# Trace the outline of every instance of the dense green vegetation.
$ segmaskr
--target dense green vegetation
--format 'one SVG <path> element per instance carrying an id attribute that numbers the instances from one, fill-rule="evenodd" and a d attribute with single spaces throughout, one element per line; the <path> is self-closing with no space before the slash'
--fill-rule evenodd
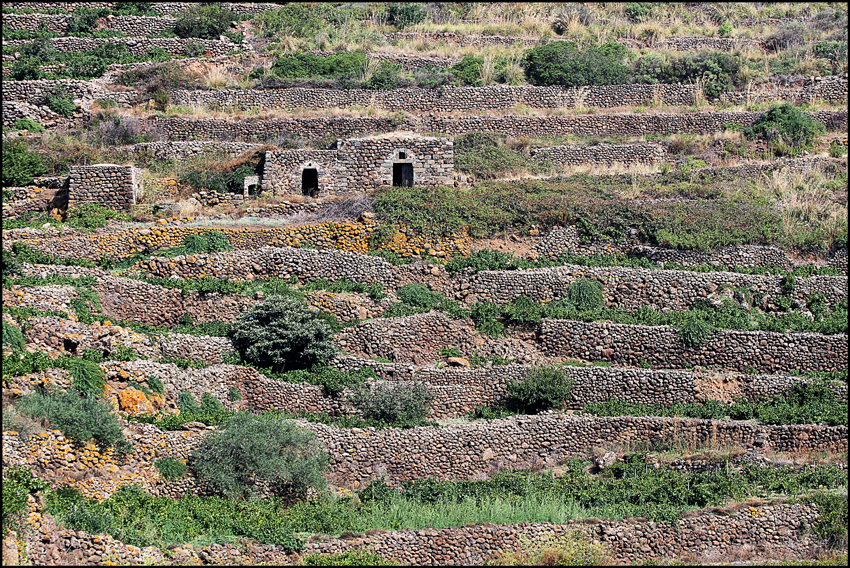
<path id="1" fill-rule="evenodd" d="M 163 545 L 173 542 L 231 542 L 239 535 L 296 549 L 304 545 L 292 535 L 362 533 L 373 529 L 394 530 L 467 525 L 474 523 L 564 522 L 587 517 L 605 518 L 644 517 L 657 522 L 672 522 L 688 509 L 723 505 L 730 500 L 780 495 L 798 495 L 817 488 L 847 487 L 847 474 L 833 465 L 809 469 L 745 467 L 740 474 L 728 475 L 720 462 L 716 471 L 694 473 L 648 468 L 642 456 L 634 455 L 606 470 L 602 476 L 587 474 L 585 461 L 572 459 L 562 466 L 565 473 L 559 478 L 522 471 L 498 473 L 487 481 L 438 481 L 427 479 L 403 482 L 400 488 L 390 488 L 379 479 L 358 494 L 358 499 L 323 496 L 283 507 L 279 500 L 229 501 L 218 498 L 187 497 L 178 501 L 153 497 L 128 486 L 101 503 L 81 497 L 75 490 L 62 489 L 48 494 L 48 509 L 64 526 L 93 533 L 106 533 L 135 546 Z"/>

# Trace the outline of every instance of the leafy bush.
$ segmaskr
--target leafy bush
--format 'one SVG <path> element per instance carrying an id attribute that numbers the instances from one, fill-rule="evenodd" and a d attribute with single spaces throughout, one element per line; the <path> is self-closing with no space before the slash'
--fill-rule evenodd
<path id="1" fill-rule="evenodd" d="M 46 168 L 39 154 L 28 149 L 26 141 L 21 139 L 4 141 L 2 151 L 2 187 L 19 187 L 26 186 L 32 183 L 34 177 L 42 175 L 46 172 Z"/>
<path id="2" fill-rule="evenodd" d="M 730 90 L 737 79 L 740 67 L 739 59 L 728 54 L 715 51 L 679 54 L 668 56 L 652 53 L 640 58 L 635 62 L 632 72 L 632 77 L 635 82 L 652 84 L 665 83 L 691 83 L 702 82 L 705 96 L 709 99 L 718 98 L 722 93 Z"/>
<path id="3" fill-rule="evenodd" d="M 188 466 L 182 462 L 173 458 L 167 457 L 156 460 L 154 464 L 164 479 L 169 480 L 181 479 L 188 469 Z"/>
<path id="4" fill-rule="evenodd" d="M 804 150 L 811 150 L 816 136 L 825 133 L 825 126 L 788 102 L 775 106 L 763 114 L 749 127 L 743 130 L 745 136 L 748 140 L 759 139 L 765 140 L 774 152 L 788 153 L 794 155 L 799 155 Z"/>
<path id="5" fill-rule="evenodd" d="M 318 56 L 307 53 L 300 53 L 278 59 L 271 68 L 271 72 L 280 77 L 295 78 L 328 77 L 343 75 L 352 75 L 361 73 L 365 65 L 366 58 L 364 52 L 349 52 L 328 56 Z"/>
<path id="6" fill-rule="evenodd" d="M 47 98 L 47 105 L 49 109 L 58 114 L 67 118 L 72 116 L 73 112 L 76 110 L 76 106 L 72 101 L 69 94 L 61 88 L 57 88 Z"/>
<path id="7" fill-rule="evenodd" d="M 544 410 L 560 408 L 566 403 L 572 390 L 573 382 L 565 369 L 553 367 L 544 367 L 535 370 L 521 380 L 512 380 L 507 384 L 508 406 L 525 413 L 534 414 Z"/>
<path id="8" fill-rule="evenodd" d="M 103 372 L 99 365 L 96 362 L 84 359 L 71 358 L 66 366 L 70 373 L 72 378 L 72 383 L 75 389 L 84 396 L 95 398 L 102 395 L 106 385 Z"/>
<path id="9" fill-rule="evenodd" d="M 24 337 L 20 329 L 8 322 L 4 319 L 2 323 L 2 345 L 4 346 L 8 345 L 15 351 L 23 351 L 25 348 L 25 342 Z"/>
<path id="10" fill-rule="evenodd" d="M 517 324 L 524 324 L 539 323 L 543 316 L 543 308 L 540 303 L 536 302 L 530 298 L 525 296 L 521 296 L 513 299 L 510 304 L 504 307 L 502 311 L 504 316 L 510 323 Z"/>
<path id="11" fill-rule="evenodd" d="M 232 402 L 237 402 L 243 400 L 243 398 L 239 390 L 235 387 L 229 387 L 228 392 L 228 399 Z"/>
<path id="12" fill-rule="evenodd" d="M 369 367 L 362 367 L 358 369 L 349 371 L 342 371 L 329 366 L 316 366 L 311 369 L 290 371 L 277 377 L 292 383 L 307 383 L 323 387 L 328 395 L 337 396 L 347 388 L 355 387 L 362 384 L 368 379 L 375 379 L 378 375 Z"/>
<path id="13" fill-rule="evenodd" d="M 459 273 L 468 268 L 472 268 L 476 272 L 484 270 L 508 270 L 513 260 L 512 253 L 505 253 L 493 250 L 483 249 L 473 252 L 467 256 L 458 256 L 454 257 L 445 264 L 445 269 L 450 273 Z"/>
<path id="14" fill-rule="evenodd" d="M 581 51 L 575 42 L 555 41 L 528 50 L 521 61 L 527 77 L 532 84 L 545 86 L 554 85 L 563 85 L 567 87 L 590 85 L 609 85 L 625 83 L 629 69 L 622 61 L 628 52 L 624 46 L 609 41 L 601 47 L 591 46 Z"/>
<path id="15" fill-rule="evenodd" d="M 66 216 L 65 222 L 68 226 L 79 229 L 94 229 L 106 227 L 110 219 L 125 221 L 130 221 L 131 217 L 127 213 L 116 211 L 95 203 L 79 203 L 81 204 L 69 207 Z"/>
<path id="16" fill-rule="evenodd" d="M 308 487 L 323 488 L 326 483 L 322 473 L 328 462 L 326 454 L 319 449 L 313 434 L 298 428 L 294 422 L 267 415 L 255 416 L 245 413 L 237 413 L 223 425 L 221 430 L 203 439 L 196 450 L 191 453 L 192 467 L 195 474 L 202 482 L 231 499 L 249 499 L 257 496 L 256 484 L 259 480 L 269 482 L 274 490 L 281 490 L 287 486 L 299 494 L 304 492 Z"/>
<path id="17" fill-rule="evenodd" d="M 148 377 L 147 382 L 148 386 L 152 392 L 161 395 L 165 395 L 165 389 L 163 384 L 161 380 L 155 377 Z"/>
<path id="18" fill-rule="evenodd" d="M 386 7 L 386 20 L 387 24 L 396 26 L 400 29 L 425 21 L 426 14 L 421 5 L 413 3 L 405 3 L 403 4 L 391 4 Z"/>
<path id="19" fill-rule="evenodd" d="M 322 554 L 311 554 L 303 557 L 302 562 L 304 566 L 391 566 L 395 563 L 384 560 L 380 555 L 373 552 L 365 550 L 351 550 L 340 553 Z"/>
<path id="20" fill-rule="evenodd" d="M 116 445 L 123 440 L 122 428 L 108 403 L 92 397 L 82 397 L 74 391 L 70 390 L 63 393 L 49 392 L 37 392 L 21 397 L 18 403 L 18 408 L 22 413 L 35 418 L 46 418 L 52 426 L 62 431 L 63 435 L 79 444 L 84 444 L 92 440 L 103 448 Z"/>
<path id="21" fill-rule="evenodd" d="M 83 7 L 80 7 L 73 11 L 66 25 L 66 35 L 73 36 L 77 36 L 81 34 L 88 34 L 92 32 L 97 25 L 98 19 L 104 17 L 110 13 L 108 8 L 95 9 Z"/>
<path id="22" fill-rule="evenodd" d="M 29 118 L 20 118 L 14 123 L 13 128 L 16 130 L 24 130 L 31 133 L 39 133 L 45 130 L 43 126 L 39 123 Z"/>
<path id="23" fill-rule="evenodd" d="M 371 77 L 363 82 L 361 87 L 365 89 L 380 90 L 391 90 L 406 86 L 403 82 L 401 75 L 402 71 L 400 66 L 394 62 L 386 61 L 382 61 Z"/>
<path id="24" fill-rule="evenodd" d="M 636 23 L 643 21 L 650 13 L 652 9 L 653 3 L 647 2 L 633 2 L 625 5 L 624 12 L 629 21 Z"/>
<path id="25" fill-rule="evenodd" d="M 578 310 L 583 311 L 599 309 L 603 307 L 604 303 L 604 298 L 601 284 L 597 281 L 593 281 L 585 279 L 579 279 L 570 285 L 568 291 L 568 299 Z"/>
<path id="26" fill-rule="evenodd" d="M 692 317 L 682 324 L 679 331 L 680 338 L 686 347 L 694 348 L 699 347 L 705 343 L 713 334 L 713 327 L 708 322 L 696 317 Z"/>
<path id="27" fill-rule="evenodd" d="M 244 163 L 230 171 L 222 170 L 194 170 L 184 174 L 180 182 L 201 189 L 206 189 L 214 191 L 218 193 L 233 193 L 242 194 L 244 190 L 244 180 L 246 176 L 251 176 L 256 174 L 256 167 Z"/>
<path id="28" fill-rule="evenodd" d="M 261 367 L 270 367 L 278 373 L 286 369 L 305 369 L 329 359 L 335 352 L 330 328 L 319 316 L 302 302 L 295 298 L 274 296 L 255 306 L 248 312 L 242 313 L 234 325 L 231 337 L 235 348 L 243 359 Z"/>
<path id="29" fill-rule="evenodd" d="M 804 43 L 808 35 L 806 26 L 800 22 L 789 22 L 781 26 L 779 30 L 765 39 L 763 43 L 766 48 L 771 51 L 775 51 L 784 50 Z"/>
<path id="30" fill-rule="evenodd" d="M 28 494 L 43 491 L 49 487 L 50 483 L 33 476 L 30 468 L 18 466 L 6 471 L 6 478 L 2 484 L 2 502 L 3 506 L 2 527 L 5 536 L 9 530 L 21 531 L 24 526 L 19 517 L 28 507 Z"/>
<path id="31" fill-rule="evenodd" d="M 465 56 L 461 61 L 451 67 L 449 71 L 465 85 L 472 86 L 482 86 L 480 69 L 484 62 L 483 57 Z"/>
<path id="32" fill-rule="evenodd" d="M 232 11 L 215 4 L 193 6 L 183 12 L 174 27 L 174 33 L 181 38 L 200 38 L 217 40 L 225 31 L 229 30 L 231 23 L 235 21 L 237 17 Z"/>
<path id="33" fill-rule="evenodd" d="M 425 383 L 384 383 L 365 383 L 354 389 L 348 401 L 359 410 L 365 419 L 395 427 L 413 427 L 421 424 L 428 415 L 429 407 L 433 397 Z"/>

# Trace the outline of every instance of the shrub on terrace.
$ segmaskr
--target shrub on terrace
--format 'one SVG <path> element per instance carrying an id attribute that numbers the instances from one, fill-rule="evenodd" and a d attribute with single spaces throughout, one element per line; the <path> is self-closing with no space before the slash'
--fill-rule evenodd
<path id="1" fill-rule="evenodd" d="M 425 383 L 385 383 L 364 383 L 355 388 L 348 401 L 363 413 L 363 418 L 395 427 L 408 427 L 415 426 L 423 422 L 428 415 L 429 405 L 433 397 Z"/>
<path id="2" fill-rule="evenodd" d="M 781 105 L 775 106 L 761 116 L 749 127 L 743 130 L 746 139 L 751 140 L 758 138 L 766 141 L 774 153 L 798 155 L 804 150 L 811 150 L 816 136 L 825 133 L 825 126 L 821 123 L 816 121 L 804 112 L 791 104 L 787 102 Z"/>
<path id="3" fill-rule="evenodd" d="M 521 61 L 527 77 L 533 85 L 563 85 L 569 87 L 591 85 L 612 85 L 625 83 L 629 69 L 622 61 L 627 54 L 627 49 L 623 46 L 610 41 L 600 47 L 592 46 L 583 50 L 574 42 L 556 41 L 528 50 Z"/>
<path id="4" fill-rule="evenodd" d="M 317 447 L 314 435 L 297 427 L 294 421 L 282 419 L 271 415 L 254 416 L 246 413 L 238 413 L 225 423 L 220 431 L 203 439 L 198 448 L 191 453 L 192 468 L 199 479 L 213 489 L 232 499 L 248 499 L 257 496 L 257 482 L 264 481 L 271 483 L 273 490 L 278 491 L 288 488 L 301 495 L 308 487 L 323 488 L 326 482 L 322 474 L 328 462 L 327 455 Z"/>
<path id="5" fill-rule="evenodd" d="M 386 20 L 387 24 L 395 26 L 402 29 L 408 26 L 423 22 L 426 17 L 426 13 L 420 4 L 410 3 L 404 3 L 402 4 L 391 4 L 386 7 Z"/>
<path id="6" fill-rule="evenodd" d="M 553 367 L 543 367 L 536 370 L 522 379 L 510 381 L 507 386 L 508 402 L 509 407 L 525 413 L 534 414 L 544 410 L 560 408 L 566 403 L 571 392 L 573 383 L 565 369 Z"/>
<path id="7" fill-rule="evenodd" d="M 231 23 L 236 20 L 236 15 L 230 10 L 215 4 L 193 6 L 184 12 L 179 20 L 175 23 L 174 32 L 178 37 L 187 38 L 218 39 L 225 31 L 229 30 Z"/>
<path id="8" fill-rule="evenodd" d="M 602 291 L 602 287 L 599 282 L 586 279 L 580 279 L 570 285 L 568 291 L 568 297 L 570 302 L 580 311 L 592 310 L 602 308 L 604 304 L 604 297 Z"/>
<path id="9" fill-rule="evenodd" d="M 301 300 L 292 297 L 272 296 L 264 302 L 255 306 L 248 312 L 241 313 L 233 327 L 231 338 L 236 349 L 244 360 L 260 367 L 271 367 L 276 372 L 281 372 L 287 369 L 307 369 L 318 363 L 322 363 L 334 355 L 335 351 L 332 340 L 332 332 L 327 323 L 320 318 L 318 313 L 309 309 Z"/>
<path id="10" fill-rule="evenodd" d="M 4 141 L 2 151 L 2 187 L 19 187 L 26 186 L 32 183 L 34 177 L 44 174 L 46 169 L 41 157 L 38 153 L 30 151 L 25 140 L 19 139 Z"/>

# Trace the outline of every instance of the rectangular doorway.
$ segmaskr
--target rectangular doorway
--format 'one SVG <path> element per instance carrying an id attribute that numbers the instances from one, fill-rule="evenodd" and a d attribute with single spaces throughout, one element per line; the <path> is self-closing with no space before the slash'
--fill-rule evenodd
<path id="1" fill-rule="evenodd" d="M 409 163 L 395 163 L 393 166 L 393 186 L 408 187 L 412 187 L 413 183 L 413 166 Z"/>
<path id="2" fill-rule="evenodd" d="M 319 192 L 317 169 L 313 168 L 305 168 L 302 173 L 302 195 L 312 197 L 317 197 Z"/>

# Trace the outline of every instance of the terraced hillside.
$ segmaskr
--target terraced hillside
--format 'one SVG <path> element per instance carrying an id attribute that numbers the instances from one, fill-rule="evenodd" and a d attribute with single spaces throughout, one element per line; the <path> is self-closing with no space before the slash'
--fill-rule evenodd
<path id="1" fill-rule="evenodd" d="M 844 4 L 798 3 L 508 3 L 346 4 L 7 2 L 3 4 L 3 245 L 3 564 L 107 564 L 466 565 L 847 563 L 847 12 Z"/>

